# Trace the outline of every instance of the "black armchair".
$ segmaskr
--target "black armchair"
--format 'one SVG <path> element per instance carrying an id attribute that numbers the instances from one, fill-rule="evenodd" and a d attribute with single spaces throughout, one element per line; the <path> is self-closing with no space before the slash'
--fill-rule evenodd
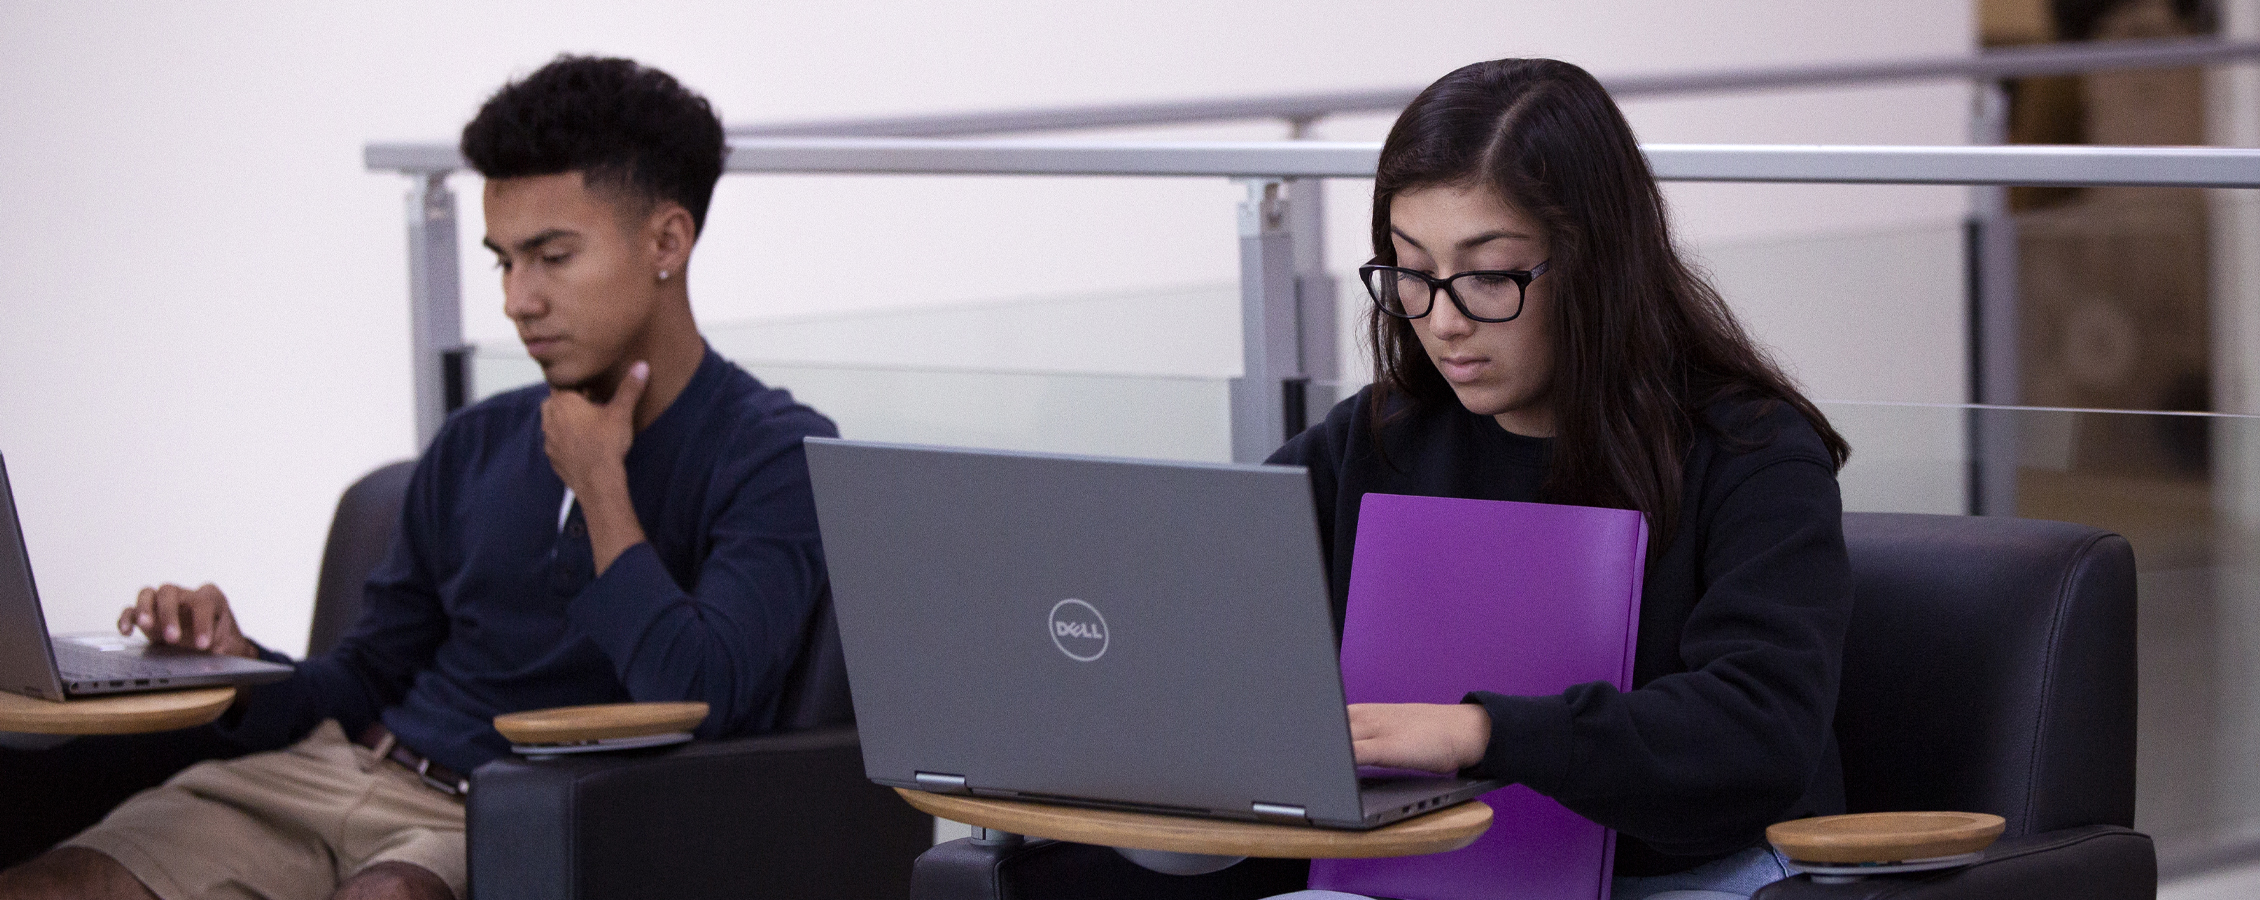
<path id="1" fill-rule="evenodd" d="M 475 900 L 572 900 L 576 898 L 900 897 L 907 894 L 912 861 L 932 843 L 933 821 L 865 777 L 836 626 L 828 599 L 818 609 L 798 667 L 788 676 L 779 734 L 693 743 L 660 750 L 490 762 L 474 772 L 467 806 L 471 891 Z"/>
<path id="2" fill-rule="evenodd" d="M 2004 836 L 1968 868 L 1822 884 L 1804 875 L 1763 888 L 1758 900 L 2041 898 L 2116 900 L 2156 895 L 2156 858 L 2149 838 L 2134 831 L 2135 601 L 2133 553 L 2123 537 L 2071 524 L 2017 519 L 1849 512 L 1844 518 L 1856 595 L 1836 722 L 1851 811 L 1948 810 L 1994 813 L 2008 820 Z M 1046 841 L 967 841 L 940 844 L 919 858 L 912 888 L 915 900 L 1032 900 L 1118 896 L 1111 885 L 1123 884 L 1145 897 L 1255 898 L 1300 886 L 1288 861 L 1254 860 L 1209 876 L 1169 876 L 1137 869 L 1110 849 Z"/>
<path id="3" fill-rule="evenodd" d="M 827 600 L 818 607 L 795 669 L 788 675 L 780 733 L 647 750 L 539 760 L 501 759 L 474 771 L 467 807 L 471 892 L 476 899 L 628 897 L 885 897 L 906 895 L 912 859 L 932 842 L 932 821 L 864 777 L 837 633 Z M 242 753 L 208 727 L 160 734 L 79 739 L 50 750 L 0 750 L 0 867 L 20 862 L 93 822 L 123 798 L 199 760 Z M 309 645 L 313 653 L 333 645 L 357 616 L 363 582 L 386 550 L 412 466 L 404 461 L 380 468 L 360 480 L 342 496 L 325 548 Z"/>
<path id="4" fill-rule="evenodd" d="M 1856 601 L 1837 716 L 1850 811 L 1947 810 L 1993 813 L 2007 820 L 2003 837 L 1969 867 L 1828 885 L 1803 875 L 1760 890 L 1762 900 L 1825 898 L 2050 898 L 2112 900 L 2156 895 L 2155 851 L 2148 837 L 2134 831 L 2136 686 L 2134 562 L 2130 546 L 2118 535 L 2071 524 L 2020 519 L 1848 513 L 1844 525 L 1853 563 Z"/>

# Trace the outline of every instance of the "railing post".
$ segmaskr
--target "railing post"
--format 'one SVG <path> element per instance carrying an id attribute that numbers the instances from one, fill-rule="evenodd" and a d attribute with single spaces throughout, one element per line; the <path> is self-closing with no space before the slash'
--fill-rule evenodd
<path id="1" fill-rule="evenodd" d="M 1339 398 L 1341 373 L 1338 346 L 1339 286 L 1326 267 L 1324 179 L 1299 178 L 1286 180 L 1289 226 L 1294 256 L 1297 334 L 1301 373 L 1307 380 L 1305 421 L 1314 423 L 1321 420 Z M 1310 138 L 1313 119 L 1292 119 L 1290 136 L 1297 141 Z"/>
<path id="2" fill-rule="evenodd" d="M 1990 185 L 1973 188 L 1968 248 L 1971 286 L 1969 381 L 1973 403 L 2014 406 L 2021 400 L 2019 351 L 2018 240 L 2007 187 Z M 1970 412 L 1967 436 L 1970 448 L 1969 513 L 1981 515 L 2015 515 L 2017 506 L 2017 466 L 2020 458 L 2015 413 L 1980 409 Z M 2006 144 L 2009 136 L 2009 95 L 2004 81 L 1980 81 L 1976 86 L 1972 119 L 1972 143 L 1988 145 Z"/>
<path id="3" fill-rule="evenodd" d="M 1236 462 L 1261 462 L 1287 437 L 1300 431 L 1307 420 L 1305 393 L 1308 385 L 1300 357 L 1294 247 L 1283 180 L 1268 178 L 1243 180 L 1249 192 L 1238 208 L 1243 346 L 1243 375 L 1231 384 L 1232 459 Z"/>
<path id="4" fill-rule="evenodd" d="M 427 446 L 449 413 L 465 404 L 470 394 L 468 359 L 461 331 L 459 254 L 455 196 L 446 184 L 447 172 L 415 172 L 406 200 L 408 234 L 411 359 L 417 446 Z"/>

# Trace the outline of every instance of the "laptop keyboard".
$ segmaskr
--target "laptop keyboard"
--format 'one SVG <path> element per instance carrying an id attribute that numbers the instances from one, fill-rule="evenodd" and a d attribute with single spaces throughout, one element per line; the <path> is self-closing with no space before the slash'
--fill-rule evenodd
<path id="1" fill-rule="evenodd" d="M 225 670 L 227 661 L 200 653 L 178 652 L 155 658 L 144 658 L 136 654 L 98 651 L 70 641 L 54 640 L 52 644 L 55 650 L 59 672 L 67 681 L 112 681 L 183 677 Z"/>

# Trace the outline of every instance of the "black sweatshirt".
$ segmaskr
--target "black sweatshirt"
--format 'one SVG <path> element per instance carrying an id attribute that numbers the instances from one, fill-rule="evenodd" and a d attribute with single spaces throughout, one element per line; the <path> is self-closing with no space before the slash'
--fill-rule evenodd
<path id="1" fill-rule="evenodd" d="M 1484 705 L 1493 726 L 1486 757 L 1469 773 L 1519 782 L 1618 832 L 1617 876 L 1673 873 L 1757 844 L 1770 823 L 1844 811 L 1842 774 L 1831 726 L 1851 597 L 1838 488 L 1829 454 L 1811 426 L 1787 404 L 1740 403 L 1712 409 L 1685 456 L 1684 494 L 1677 533 L 1649 547 L 1631 692 L 1598 682 L 1574 686 L 1554 697 L 1503 696 L 1471 684 L 1467 701 Z M 1325 421 L 1288 441 L 1269 461 L 1309 468 L 1328 562 L 1337 634 L 1344 616 L 1360 499 L 1367 492 L 1536 502 L 1555 442 L 1513 434 L 1454 403 L 1430 404 L 1388 422 L 1382 455 L 1374 451 L 1366 391 L 1335 406 Z"/>

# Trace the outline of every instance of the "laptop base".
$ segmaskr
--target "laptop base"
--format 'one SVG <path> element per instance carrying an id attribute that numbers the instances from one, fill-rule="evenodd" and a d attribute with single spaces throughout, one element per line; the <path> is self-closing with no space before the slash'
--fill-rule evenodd
<path id="1" fill-rule="evenodd" d="M 69 698 L 209 686 L 243 686 L 280 680 L 291 675 L 292 667 L 229 655 L 147 643 L 138 639 L 106 634 L 54 636 L 51 640 L 58 674 Z"/>

